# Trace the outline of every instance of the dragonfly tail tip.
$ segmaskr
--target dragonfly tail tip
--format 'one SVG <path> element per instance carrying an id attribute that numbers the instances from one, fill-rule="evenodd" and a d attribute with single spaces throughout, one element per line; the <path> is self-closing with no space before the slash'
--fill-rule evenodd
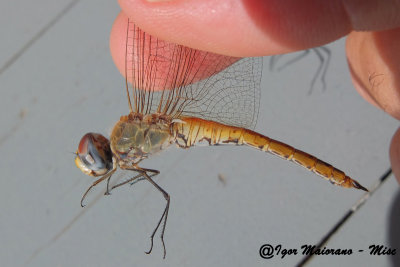
<path id="1" fill-rule="evenodd" d="M 357 189 L 360 189 L 364 191 L 369 192 L 369 190 L 364 187 L 356 181 L 353 180 L 353 187 Z"/>

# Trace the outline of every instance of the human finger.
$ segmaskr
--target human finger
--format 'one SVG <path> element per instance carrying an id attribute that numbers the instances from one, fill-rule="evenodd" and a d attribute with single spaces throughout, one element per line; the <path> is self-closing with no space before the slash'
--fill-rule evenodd
<path id="1" fill-rule="evenodd" d="M 367 101 L 380 108 L 394 117 L 400 120 L 400 48 L 400 28 L 390 30 L 377 32 L 352 32 L 347 39 L 346 46 L 346 51 L 351 74 L 353 82 L 357 90 Z"/>
<path id="2" fill-rule="evenodd" d="M 112 28 L 110 39 L 110 48 L 113 60 L 122 75 L 127 77 L 127 81 L 131 83 L 135 88 L 147 90 L 160 90 L 178 88 L 204 79 L 224 69 L 239 60 L 240 58 L 221 55 L 192 49 L 158 39 L 144 32 L 135 26 L 134 22 L 129 22 L 129 31 L 128 28 L 128 19 L 125 14 L 121 12 L 116 19 Z"/>
<path id="3" fill-rule="evenodd" d="M 399 24 L 400 18 L 400 0 L 305 0 L 301 1 L 295 0 L 193 0 L 150 1 L 138 0 L 118 0 L 122 9 L 141 28 L 147 32 L 164 40 L 211 52 L 240 57 L 273 55 L 323 45 L 346 35 L 353 30 L 380 30 L 387 29 Z"/>
<path id="4" fill-rule="evenodd" d="M 394 135 L 391 142 L 390 149 L 390 158 L 392 169 L 393 172 L 399 183 L 400 183 L 400 128 L 399 128 Z"/>

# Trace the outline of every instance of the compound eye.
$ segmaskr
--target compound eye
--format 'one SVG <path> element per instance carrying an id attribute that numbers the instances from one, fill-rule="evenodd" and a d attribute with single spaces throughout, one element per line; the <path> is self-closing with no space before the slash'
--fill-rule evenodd
<path id="1" fill-rule="evenodd" d="M 75 163 L 78 168 L 87 175 L 96 176 L 104 175 L 105 174 L 112 169 L 112 155 L 109 140 L 100 134 L 94 133 L 86 133 L 81 139 L 76 154 Z"/>

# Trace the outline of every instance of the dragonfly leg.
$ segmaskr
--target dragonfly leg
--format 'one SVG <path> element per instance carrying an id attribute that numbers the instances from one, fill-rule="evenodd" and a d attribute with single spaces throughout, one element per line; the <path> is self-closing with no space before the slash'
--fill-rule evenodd
<path id="1" fill-rule="evenodd" d="M 164 210 L 163 213 L 151 235 L 150 240 L 151 238 L 151 245 L 149 251 L 145 252 L 146 254 L 150 254 L 152 251 L 153 245 L 153 241 L 155 234 L 159 228 L 162 222 L 163 222 L 162 226 L 161 235 L 160 237 L 162 242 L 164 253 L 163 259 L 164 258 L 165 260 L 166 252 L 165 244 L 164 240 L 164 236 L 168 214 L 170 202 L 170 198 L 169 194 L 156 183 L 152 180 L 151 176 L 146 173 L 149 172 L 153 172 L 153 176 L 159 173 L 159 171 L 155 170 L 140 168 L 139 170 L 143 172 L 143 176 L 154 186 L 162 193 L 167 202 Z"/>
<path id="2" fill-rule="evenodd" d="M 83 205 L 83 202 L 87 195 L 91 190 L 93 188 L 101 182 L 107 179 L 107 189 L 105 193 L 107 195 L 109 194 L 108 185 L 112 175 L 116 170 L 116 168 L 115 168 L 108 173 L 103 176 L 94 182 L 93 183 L 86 191 L 82 197 L 81 200 L 80 205 L 81 203 L 81 207 L 85 207 L 85 205 Z"/>
<path id="3" fill-rule="evenodd" d="M 111 178 L 111 174 L 110 176 L 107 180 L 106 193 L 105 191 L 104 195 L 110 195 L 109 187 L 109 183 Z"/>
<path id="4" fill-rule="evenodd" d="M 150 169 L 146 169 L 146 172 L 151 172 L 153 173 L 148 176 L 153 177 L 154 177 L 158 175 L 160 172 L 157 170 Z M 146 179 L 145 177 L 140 177 L 142 178 L 139 178 L 135 180 L 133 180 L 130 184 L 130 186 L 132 186 L 136 183 L 143 180 L 147 180 Z"/>
<path id="5" fill-rule="evenodd" d="M 112 190 L 123 185 L 130 183 L 131 186 L 138 182 L 146 179 L 143 174 L 144 173 L 139 173 L 139 174 L 125 181 L 115 185 L 110 189 Z M 152 177 L 155 176 L 159 174 L 159 171 L 155 170 L 147 169 L 145 170 L 153 173 L 148 176 Z M 128 169 L 131 170 L 137 170 L 135 169 Z"/>
<path id="6" fill-rule="evenodd" d="M 137 182 L 145 179 L 143 176 L 142 178 L 143 174 L 141 173 L 125 181 L 120 183 L 113 186 L 112 186 L 111 190 L 113 190 L 118 187 L 119 187 L 128 183 L 132 183 L 130 184 L 132 185 Z"/>
<path id="7" fill-rule="evenodd" d="M 169 194 L 156 183 L 153 181 L 152 177 L 158 175 L 160 172 L 157 170 L 142 168 L 136 165 L 132 166 L 134 167 L 128 166 L 122 166 L 121 168 L 128 170 L 139 172 L 139 174 L 126 181 L 123 182 L 112 187 L 112 190 L 116 188 L 125 184 L 129 183 L 133 184 L 141 180 L 146 179 L 162 193 L 167 202 L 164 210 L 157 224 L 150 237 L 151 241 L 151 245 L 149 250 L 144 253 L 149 254 L 152 252 L 153 244 L 154 237 L 161 224 L 162 224 L 161 236 L 160 237 L 162 242 L 164 253 L 163 259 L 166 255 L 166 251 L 164 239 L 164 235 L 168 214 L 170 202 L 170 198 Z M 150 175 L 148 174 L 150 171 Z"/>

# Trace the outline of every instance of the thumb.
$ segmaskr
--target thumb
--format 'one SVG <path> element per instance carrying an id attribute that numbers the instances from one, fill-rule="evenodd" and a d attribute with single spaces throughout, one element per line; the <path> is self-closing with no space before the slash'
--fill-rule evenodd
<path id="1" fill-rule="evenodd" d="M 399 183 L 400 183 L 400 128 L 399 128 L 394 135 L 391 142 L 390 146 L 390 150 L 389 154 L 393 172 Z"/>

